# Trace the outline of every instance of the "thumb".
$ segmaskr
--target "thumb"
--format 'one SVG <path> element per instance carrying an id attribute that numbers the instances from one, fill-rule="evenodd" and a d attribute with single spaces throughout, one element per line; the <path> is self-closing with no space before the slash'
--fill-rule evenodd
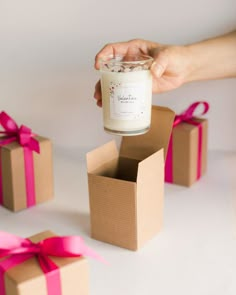
<path id="1" fill-rule="evenodd" d="M 166 69 L 168 65 L 168 56 L 166 52 L 164 51 L 160 51 L 160 52 L 155 55 L 157 56 L 154 56 L 154 61 L 151 67 L 151 71 L 154 76 L 154 77 L 159 78 L 161 77 L 166 70 Z"/>

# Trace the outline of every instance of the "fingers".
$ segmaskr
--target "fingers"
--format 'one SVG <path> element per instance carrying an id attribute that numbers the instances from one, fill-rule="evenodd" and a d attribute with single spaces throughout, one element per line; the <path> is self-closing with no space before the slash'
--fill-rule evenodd
<path id="1" fill-rule="evenodd" d="M 165 67 L 163 65 L 156 62 L 153 62 L 151 70 L 153 74 L 156 78 L 160 78 L 163 74 L 165 71 Z"/>
<path id="2" fill-rule="evenodd" d="M 114 51 L 113 46 L 112 44 L 108 44 L 106 45 L 99 51 L 95 57 L 95 63 L 94 65 L 95 69 L 99 70 L 100 66 L 99 64 L 99 60 L 104 56 L 108 55 L 112 55 Z"/>
<path id="3" fill-rule="evenodd" d="M 101 89 L 101 85 L 100 80 L 96 83 L 95 88 L 94 97 L 97 101 L 97 105 L 100 107 L 102 107 L 102 98 Z"/>
<path id="4" fill-rule="evenodd" d="M 164 49 L 158 49 L 155 54 L 154 57 L 154 61 L 151 68 L 151 71 L 154 77 L 155 78 L 159 79 L 164 73 L 166 71 L 168 64 L 168 55 L 166 50 Z"/>
<path id="5" fill-rule="evenodd" d="M 99 70 L 100 66 L 100 60 L 105 58 L 103 57 L 108 56 L 124 55 L 135 54 L 149 54 L 150 49 L 154 47 L 154 43 L 147 41 L 139 39 L 136 39 L 128 41 L 125 42 L 113 43 L 105 45 L 97 54 L 95 58 L 95 62 L 94 65 L 95 69 Z M 99 80 L 95 86 L 94 98 L 97 100 L 97 105 L 101 107 L 102 105 L 101 84 Z"/>
<path id="6" fill-rule="evenodd" d="M 115 43 L 108 44 L 103 47 L 97 54 L 95 58 L 95 63 L 94 65 L 95 69 L 99 70 L 100 66 L 99 63 L 100 59 L 104 58 L 105 56 L 114 55 L 112 56 L 119 55 L 125 55 L 132 52 L 133 53 L 141 52 L 138 46 L 134 46 L 134 40 L 131 40 L 131 41 Z"/>
<path id="7" fill-rule="evenodd" d="M 109 44 L 105 45 L 98 53 L 95 58 L 95 63 L 94 65 L 95 69 L 99 70 L 100 66 L 99 64 L 100 60 L 101 59 L 105 56 L 113 55 L 114 56 L 120 54 L 120 55 L 124 55 L 127 53 L 128 49 L 128 43 L 126 42 L 120 42 L 122 43 L 117 43 Z M 102 102 L 101 85 L 100 80 L 96 83 L 95 88 L 94 97 L 97 101 L 97 105 L 100 107 L 102 107 Z"/>

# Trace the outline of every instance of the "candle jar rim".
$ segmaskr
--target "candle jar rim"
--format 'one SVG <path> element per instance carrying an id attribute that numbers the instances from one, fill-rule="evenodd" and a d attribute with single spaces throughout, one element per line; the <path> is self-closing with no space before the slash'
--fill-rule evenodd
<path id="1" fill-rule="evenodd" d="M 119 63 L 123 64 L 130 63 L 142 63 L 151 62 L 153 61 L 153 57 L 143 54 L 112 54 L 108 55 L 105 55 L 99 59 L 99 61 L 101 64 L 106 63 Z"/>
<path id="2" fill-rule="evenodd" d="M 149 70 L 153 62 L 153 58 L 151 56 L 140 54 L 127 54 L 125 55 L 108 55 L 104 56 L 99 60 L 100 64 L 100 69 L 101 71 L 123 73 L 138 71 L 145 70 Z"/>

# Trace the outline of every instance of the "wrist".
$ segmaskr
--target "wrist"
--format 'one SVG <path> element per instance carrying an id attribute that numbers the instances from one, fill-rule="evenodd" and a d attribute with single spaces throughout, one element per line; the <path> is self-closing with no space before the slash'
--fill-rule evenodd
<path id="1" fill-rule="evenodd" d="M 185 51 L 187 63 L 186 75 L 185 79 L 185 83 L 196 81 L 201 79 L 200 78 L 198 74 L 200 70 L 201 66 L 201 62 L 202 64 L 203 62 L 202 54 L 199 51 L 198 45 L 196 44 L 193 44 L 184 46 L 185 47 Z"/>
<path id="2" fill-rule="evenodd" d="M 233 32 L 226 35 L 215 38 L 207 39 L 197 43 L 195 43 L 185 46 L 186 50 L 188 53 L 189 66 L 188 74 L 186 78 L 186 82 L 215 79 L 229 78 L 236 77 L 236 32 Z"/>

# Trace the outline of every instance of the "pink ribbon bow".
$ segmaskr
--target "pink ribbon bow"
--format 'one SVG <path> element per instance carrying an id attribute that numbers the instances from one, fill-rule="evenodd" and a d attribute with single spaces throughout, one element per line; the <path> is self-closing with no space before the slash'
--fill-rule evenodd
<path id="1" fill-rule="evenodd" d="M 201 175 L 201 170 L 202 148 L 202 126 L 200 122 L 194 121 L 194 117 L 199 116 L 201 116 L 207 113 L 209 109 L 209 105 L 207 102 L 203 101 L 199 101 L 192 104 L 183 112 L 179 115 L 176 115 L 175 118 L 173 125 L 173 128 L 177 126 L 179 124 L 183 122 L 194 125 L 198 126 L 199 139 L 198 144 L 198 154 L 197 173 L 197 179 L 199 179 Z M 165 166 L 165 181 L 168 182 L 172 183 L 173 181 L 173 137 L 172 134 L 169 143 Z M 203 105 L 203 111 L 199 114 L 197 115 L 195 114 L 196 110 L 200 105 Z"/>
<path id="2" fill-rule="evenodd" d="M 0 125 L 3 127 L 4 131 L 0 131 L 0 134 L 4 134 L 4 138 L 0 140 L 0 145 L 11 143 L 11 142 L 16 141 L 22 146 L 24 147 L 28 147 L 31 151 L 34 151 L 38 153 L 40 152 L 39 144 L 37 140 L 33 138 L 34 134 L 30 131 L 32 130 L 26 126 L 22 125 L 19 128 L 16 123 L 8 114 L 3 111 L 3 112 L 0 113 Z"/>
<path id="3" fill-rule="evenodd" d="M 208 103 L 204 101 L 199 101 L 201 102 L 196 102 L 190 105 L 184 112 L 179 115 L 176 115 L 175 118 L 173 126 L 174 127 L 181 123 L 181 122 L 185 122 L 196 125 L 200 124 L 192 120 L 194 119 L 192 118 L 196 117 L 196 114 L 194 115 L 195 112 L 199 105 L 203 105 L 204 109 L 203 109 L 202 113 L 198 114 L 197 116 L 201 116 L 207 113 L 209 109 L 209 105 Z"/>
<path id="4" fill-rule="evenodd" d="M 0 114 L 0 125 L 3 127 L 3 131 L 0 131 L 0 135 L 3 135 L 0 138 L 0 147 L 11 143 L 16 141 L 23 147 L 24 151 L 25 172 L 26 186 L 26 190 L 27 208 L 36 204 L 35 196 L 34 170 L 33 165 L 33 156 L 32 152 L 34 151 L 40 154 L 40 149 L 39 142 L 34 138 L 35 134 L 32 133 L 31 129 L 26 126 L 22 125 L 19 127 L 13 119 L 6 113 L 3 110 Z M 3 193 L 2 180 L 1 157 L 1 152 L 0 155 L 0 205 L 3 204 Z"/>
<path id="5" fill-rule="evenodd" d="M 59 268 L 48 256 L 65 257 L 73 257 L 88 256 L 105 263 L 107 262 L 91 249 L 86 246 L 82 238 L 78 236 L 51 237 L 43 240 L 38 243 L 34 243 L 28 239 L 25 239 L 8 233 L 0 231 L 0 258 L 6 258 L 0 261 L 0 295 L 6 295 L 4 280 L 4 273 L 8 270 L 16 266 L 33 257 L 37 258 L 40 266 L 45 275 L 48 295 L 52 295 L 55 294 L 60 295 L 62 294 Z"/>

